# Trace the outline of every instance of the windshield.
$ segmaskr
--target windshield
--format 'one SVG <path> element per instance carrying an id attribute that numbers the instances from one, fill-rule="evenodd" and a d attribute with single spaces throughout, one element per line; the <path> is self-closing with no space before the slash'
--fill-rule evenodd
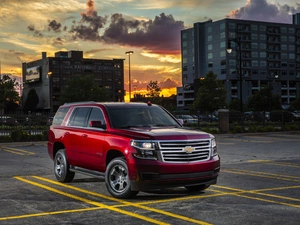
<path id="1" fill-rule="evenodd" d="M 170 126 L 174 126 L 178 127 L 180 126 L 177 121 L 172 118 L 169 114 L 159 107 L 153 106 L 148 106 L 146 107 L 135 107 L 129 108 L 131 107 L 121 108 L 108 108 L 108 111 L 111 122 L 112 128 L 120 128 L 141 127 L 153 127 Z"/>

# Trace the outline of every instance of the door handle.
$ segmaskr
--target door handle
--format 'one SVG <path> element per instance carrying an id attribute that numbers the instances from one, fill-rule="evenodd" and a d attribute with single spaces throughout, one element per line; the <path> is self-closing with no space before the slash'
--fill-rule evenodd
<path id="1" fill-rule="evenodd" d="M 86 134 L 82 134 L 81 136 L 85 138 L 89 135 Z"/>

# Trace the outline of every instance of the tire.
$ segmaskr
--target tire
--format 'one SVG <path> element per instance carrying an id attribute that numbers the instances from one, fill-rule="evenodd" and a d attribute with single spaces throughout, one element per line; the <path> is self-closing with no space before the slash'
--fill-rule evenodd
<path id="1" fill-rule="evenodd" d="M 108 164 L 107 169 L 105 175 L 105 181 L 107 189 L 112 196 L 116 198 L 123 199 L 131 198 L 137 195 L 139 191 L 132 191 L 131 189 L 129 177 L 127 164 L 125 159 L 120 157 L 114 159 Z"/>
<path id="2" fill-rule="evenodd" d="M 64 183 L 71 182 L 73 179 L 75 175 L 75 173 L 70 171 L 69 168 L 69 163 L 68 163 L 65 151 L 65 149 L 60 149 L 56 154 L 54 160 L 54 172 L 56 179 L 60 182 Z"/>
<path id="3" fill-rule="evenodd" d="M 201 191 L 206 189 L 211 185 L 202 184 L 204 185 L 197 185 L 189 186 L 185 186 L 185 188 L 189 191 L 194 191 L 192 192 Z"/>

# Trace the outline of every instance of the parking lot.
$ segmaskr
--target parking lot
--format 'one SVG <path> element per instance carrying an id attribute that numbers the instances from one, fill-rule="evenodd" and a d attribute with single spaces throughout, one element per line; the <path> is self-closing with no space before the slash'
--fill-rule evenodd
<path id="1" fill-rule="evenodd" d="M 0 224 L 28 224 L 32 225 L 37 224 L 124 224 L 214 224 L 218 225 L 275 224 L 300 224 L 300 133 L 266 133 L 265 134 L 225 135 L 216 135 L 221 159 L 221 170 L 217 184 L 202 192 L 189 192 L 182 188 L 177 188 L 148 193 L 140 192 L 135 199 L 123 200 L 112 198 L 107 191 L 103 180 L 77 175 L 72 183 L 65 184 L 56 182 L 53 172 L 53 163 L 48 156 L 46 146 L 44 142 L 30 143 L 0 144 Z"/>

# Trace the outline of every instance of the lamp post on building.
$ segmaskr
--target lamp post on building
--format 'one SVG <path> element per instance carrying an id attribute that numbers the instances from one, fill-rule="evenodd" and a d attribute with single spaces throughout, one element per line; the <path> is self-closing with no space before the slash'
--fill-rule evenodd
<path id="1" fill-rule="evenodd" d="M 128 51 L 124 54 L 128 55 L 129 59 L 129 103 L 131 100 L 131 79 L 130 64 L 130 55 L 133 54 L 133 51 Z"/>
<path id="2" fill-rule="evenodd" d="M 227 52 L 230 54 L 232 51 L 231 43 L 232 41 L 236 43 L 238 45 L 239 57 L 239 74 L 240 92 L 240 102 L 241 118 L 241 124 L 244 129 L 244 117 L 243 102 L 243 98 L 242 81 L 242 58 L 241 41 L 241 37 L 237 37 L 239 38 L 230 39 L 228 40 L 227 45 Z"/>

